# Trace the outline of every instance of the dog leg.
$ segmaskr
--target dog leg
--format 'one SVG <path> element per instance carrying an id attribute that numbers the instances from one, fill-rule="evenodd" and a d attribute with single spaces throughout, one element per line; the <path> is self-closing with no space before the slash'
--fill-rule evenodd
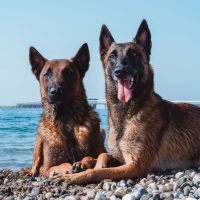
<path id="1" fill-rule="evenodd" d="M 41 139 L 37 134 L 36 139 L 36 141 L 33 154 L 33 162 L 32 167 L 31 169 L 27 169 L 20 172 L 20 173 L 25 174 L 32 174 L 34 176 L 38 176 L 40 172 L 41 164 L 42 166 L 43 152 L 43 144 Z"/>
<path id="2" fill-rule="evenodd" d="M 43 154 L 43 143 L 39 135 L 37 135 L 36 140 L 34 151 L 33 156 L 33 162 L 31 172 L 32 175 L 35 176 L 39 175 L 41 164 L 42 166 Z"/>
<path id="3" fill-rule="evenodd" d="M 71 173 L 76 173 L 84 171 L 87 169 L 95 168 L 94 167 L 95 165 L 97 160 L 89 156 L 85 157 L 81 160 L 82 161 L 77 162 L 72 165 Z"/>
<path id="4" fill-rule="evenodd" d="M 41 174 L 45 177 L 49 177 L 51 174 L 52 173 L 56 175 L 60 175 L 63 174 L 61 175 L 68 173 L 69 173 L 70 169 L 71 171 L 72 165 L 69 163 L 62 163 L 62 164 L 55 166 L 53 166 L 47 169 L 46 168 L 42 168 L 41 170 Z"/>
<path id="5" fill-rule="evenodd" d="M 113 158 L 112 154 L 108 153 L 101 153 L 97 159 L 96 166 L 95 164 L 95 169 L 99 169 L 103 168 L 112 167 L 119 166 L 120 164 L 117 160 Z"/>
<path id="6" fill-rule="evenodd" d="M 109 168 L 95 169 L 89 169 L 83 172 L 82 172 L 75 174 L 71 174 L 54 176 L 53 178 L 56 179 L 60 179 L 67 180 L 69 184 L 79 184 L 95 182 L 100 181 L 104 179 L 111 179 L 116 181 L 118 180 L 132 178 L 139 177 L 147 175 L 148 171 L 143 171 L 143 170 L 138 168 L 134 163 L 128 163 L 130 164 L 125 164 L 121 166 Z"/>

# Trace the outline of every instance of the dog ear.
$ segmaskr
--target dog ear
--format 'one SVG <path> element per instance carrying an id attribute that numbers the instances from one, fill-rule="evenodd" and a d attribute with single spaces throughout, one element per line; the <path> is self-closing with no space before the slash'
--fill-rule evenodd
<path id="1" fill-rule="evenodd" d="M 72 59 L 75 63 L 75 64 L 77 67 L 82 77 L 83 78 L 85 74 L 89 67 L 89 63 L 90 59 L 89 49 L 87 43 L 84 43 L 80 48 L 74 58 Z"/>
<path id="2" fill-rule="evenodd" d="M 140 26 L 136 35 L 136 36 L 133 41 L 142 47 L 143 47 L 143 48 L 145 52 L 148 57 L 148 62 L 150 57 L 151 51 L 151 45 L 152 47 L 151 38 L 151 34 L 147 23 L 145 19 L 144 19 L 140 25 Z"/>
<path id="3" fill-rule="evenodd" d="M 108 50 L 113 42 L 115 42 L 114 39 L 111 34 L 109 30 L 106 25 L 103 25 L 101 29 L 99 41 L 100 41 L 100 50 L 99 48 L 101 58 L 105 55 Z"/>
<path id="4" fill-rule="evenodd" d="M 44 65 L 47 60 L 47 59 L 44 58 L 34 47 L 30 47 L 29 52 L 29 59 L 32 69 L 33 74 L 35 75 L 38 80 L 39 80 L 39 76 L 42 70 Z"/>

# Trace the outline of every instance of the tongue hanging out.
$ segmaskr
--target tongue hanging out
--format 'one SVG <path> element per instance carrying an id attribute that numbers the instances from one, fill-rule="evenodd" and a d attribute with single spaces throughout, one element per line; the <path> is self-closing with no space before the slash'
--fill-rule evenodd
<path id="1" fill-rule="evenodd" d="M 129 79 L 127 80 L 119 80 L 118 83 L 118 98 L 122 103 L 126 103 L 131 99 L 132 95 L 131 84 L 131 80 Z"/>

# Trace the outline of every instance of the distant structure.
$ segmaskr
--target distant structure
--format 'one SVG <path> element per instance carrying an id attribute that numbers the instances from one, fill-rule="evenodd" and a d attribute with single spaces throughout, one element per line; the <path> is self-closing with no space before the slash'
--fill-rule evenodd
<path id="1" fill-rule="evenodd" d="M 101 100 L 94 98 L 95 99 L 89 98 L 88 101 L 91 106 L 96 109 L 97 108 L 101 108 L 106 109 L 107 107 L 107 105 L 106 100 Z M 34 102 L 22 103 L 18 103 L 16 106 L 16 108 L 42 108 L 41 102 L 39 100 L 38 102 Z M 183 102 L 186 103 L 190 103 L 196 105 L 200 107 L 200 101 L 172 101 L 175 103 L 179 103 Z"/>
<path id="2" fill-rule="evenodd" d="M 96 109 L 97 108 L 101 108 L 106 109 L 107 107 L 107 105 L 106 100 L 93 99 L 89 98 L 91 99 L 88 99 L 89 104 L 94 108 Z M 36 102 L 32 102 L 22 103 L 18 103 L 16 104 L 16 108 L 42 108 L 42 105 L 40 101 Z"/>

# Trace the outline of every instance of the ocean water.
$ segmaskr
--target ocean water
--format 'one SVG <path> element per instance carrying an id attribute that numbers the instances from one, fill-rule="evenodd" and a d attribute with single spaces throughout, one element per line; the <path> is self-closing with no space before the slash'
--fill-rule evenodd
<path id="1" fill-rule="evenodd" d="M 9 168 L 16 171 L 24 168 L 31 167 L 32 160 L 32 156 L 35 140 L 36 133 L 38 124 L 42 111 L 42 109 L 38 108 L 0 108 L 0 170 L 4 168 Z M 107 133 L 108 128 L 107 117 L 107 109 L 96 109 L 99 115 L 101 120 L 101 124 Z"/>

